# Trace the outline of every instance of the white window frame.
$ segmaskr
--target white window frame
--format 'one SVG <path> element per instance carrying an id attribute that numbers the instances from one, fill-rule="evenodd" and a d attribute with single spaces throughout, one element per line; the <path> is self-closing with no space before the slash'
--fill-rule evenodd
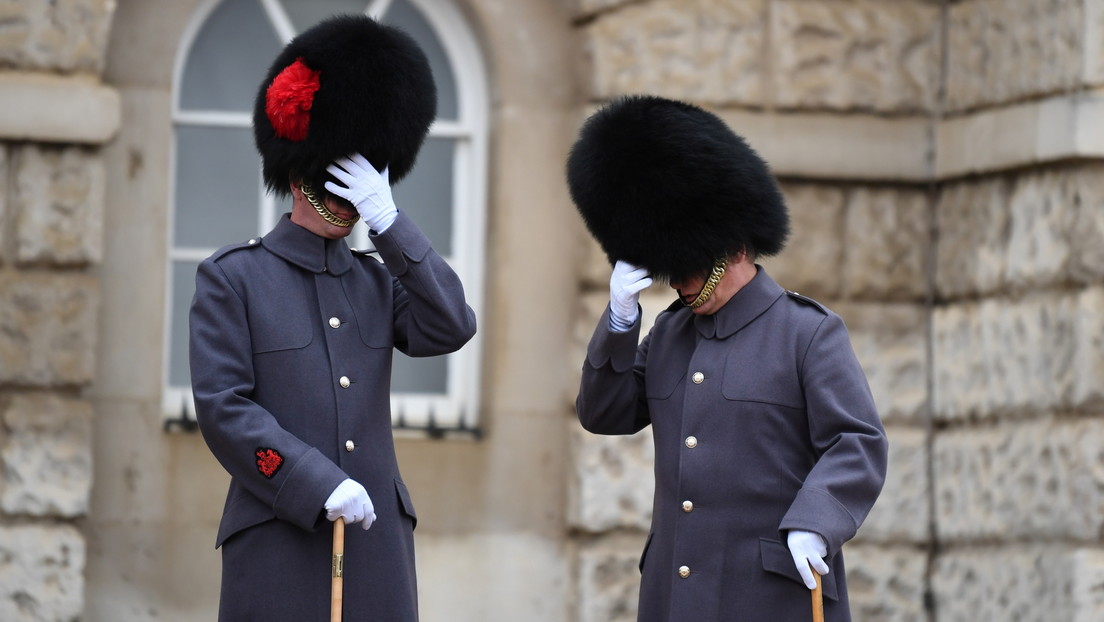
<path id="1" fill-rule="evenodd" d="M 451 255 L 444 257 L 461 278 L 469 305 L 482 318 L 484 291 L 487 185 L 489 88 L 482 52 L 466 19 L 451 0 L 405 0 L 418 9 L 435 32 L 452 67 L 457 93 L 457 120 L 436 120 L 429 129 L 429 136 L 452 139 L 455 146 L 453 165 Z M 190 51 L 201 29 L 222 0 L 203 0 L 182 33 L 174 68 L 171 118 L 174 126 L 169 167 L 169 212 L 167 220 L 166 315 L 163 340 L 162 411 L 166 418 L 180 417 L 182 405 L 188 417 L 194 418 L 195 410 L 190 388 L 169 385 L 171 330 L 173 304 L 172 269 L 175 261 L 200 261 L 214 252 L 216 248 L 177 248 L 174 243 L 176 168 L 176 126 L 188 126 L 252 128 L 251 113 L 181 111 L 179 103 L 179 87 Z M 391 397 L 392 417 L 396 433 L 437 436 L 458 433 L 479 437 L 480 383 L 483 339 L 479 333 L 459 351 L 449 355 L 447 386 L 445 394 L 393 393 Z M 284 44 L 295 34 L 293 25 L 278 0 L 257 0 Z M 276 221 L 276 201 L 263 187 L 258 159 L 258 181 L 262 197 L 258 217 L 258 233 L 268 231 Z M 365 12 L 376 19 L 385 13 L 392 0 L 373 0 Z M 362 227 L 348 242 L 359 249 L 371 247 Z"/>

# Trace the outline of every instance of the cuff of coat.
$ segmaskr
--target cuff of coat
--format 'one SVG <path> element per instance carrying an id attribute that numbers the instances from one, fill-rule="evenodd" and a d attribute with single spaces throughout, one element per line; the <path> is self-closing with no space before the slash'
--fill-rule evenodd
<path id="1" fill-rule="evenodd" d="M 373 243 L 387 267 L 395 277 L 404 274 L 408 268 L 408 264 L 421 262 L 430 250 L 431 245 L 429 240 L 405 213 L 400 211 L 394 222 L 385 232 L 370 236 Z"/>
<path id="2" fill-rule="evenodd" d="M 641 320 L 639 316 L 630 329 L 623 332 L 615 332 L 610 329 L 609 316 L 610 312 L 608 304 L 588 345 L 587 360 L 590 365 L 597 369 L 609 364 L 615 372 L 622 373 L 630 370 L 635 362 L 635 358 L 641 326 Z"/>
<path id="3" fill-rule="evenodd" d="M 336 487 L 349 476 L 344 471 L 315 448 L 311 448 L 297 460 L 293 469 L 278 492 L 273 503 L 273 509 L 277 517 L 307 530 L 317 529 L 319 515 L 325 504 L 326 500 Z"/>
<path id="4" fill-rule="evenodd" d="M 812 488 L 802 488 L 779 525 L 782 541 L 786 542 L 785 533 L 795 529 L 813 532 L 822 536 L 827 544 L 829 560 L 839 551 L 843 544 L 854 536 L 858 526 L 853 516 L 828 492 Z"/>

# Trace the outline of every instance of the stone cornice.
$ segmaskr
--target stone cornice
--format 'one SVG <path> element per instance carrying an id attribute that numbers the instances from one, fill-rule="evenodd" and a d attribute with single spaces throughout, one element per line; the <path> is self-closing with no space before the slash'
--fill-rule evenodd
<path id="1" fill-rule="evenodd" d="M 923 182 L 931 179 L 930 134 L 930 119 L 921 117 L 887 118 L 870 115 L 842 115 L 827 113 L 790 113 L 717 111 L 720 117 L 769 162 L 772 170 L 778 177 L 789 177 L 842 180 L 889 180 L 909 182 Z"/>
<path id="2" fill-rule="evenodd" d="M 0 140 L 25 140 L 43 142 L 90 144 L 105 144 L 118 132 L 121 119 L 121 102 L 116 90 L 98 83 L 92 77 L 12 72 L 6 73 L 0 72 Z"/>
<path id="3" fill-rule="evenodd" d="M 944 119 L 938 125 L 936 136 L 936 155 L 935 176 L 942 179 L 980 173 L 988 173 L 1070 159 L 1104 159 L 1104 93 L 1098 91 L 1062 96 Z"/>
<path id="4" fill-rule="evenodd" d="M 726 123 L 742 136 L 769 162 L 778 177 L 848 181 L 919 183 L 936 182 L 978 174 L 988 174 L 1068 160 L 1104 159 L 1104 91 L 1096 90 L 1004 106 L 936 120 L 928 116 L 890 118 L 868 114 L 794 113 L 713 109 Z"/>

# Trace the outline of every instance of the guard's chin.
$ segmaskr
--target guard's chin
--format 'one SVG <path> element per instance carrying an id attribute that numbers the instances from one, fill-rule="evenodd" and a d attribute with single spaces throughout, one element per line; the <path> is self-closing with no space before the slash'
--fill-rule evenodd
<path id="1" fill-rule="evenodd" d="M 696 293 L 688 295 L 684 295 L 681 290 L 678 290 L 678 293 L 683 304 L 688 306 L 692 303 L 697 299 L 701 292 L 700 291 Z"/>

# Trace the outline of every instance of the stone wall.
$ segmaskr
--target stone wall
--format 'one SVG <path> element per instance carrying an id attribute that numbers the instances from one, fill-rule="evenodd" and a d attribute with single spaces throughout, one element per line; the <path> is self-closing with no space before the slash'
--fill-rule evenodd
<path id="1" fill-rule="evenodd" d="M 92 408 L 81 392 L 93 381 L 99 289 L 94 270 L 101 257 L 105 178 L 99 147 L 110 139 L 119 125 L 118 96 L 99 82 L 114 5 L 110 0 L 70 0 L 63 2 L 9 2 L 0 7 L 0 173 L 0 619 L 16 621 L 76 620 L 82 615 L 86 543 L 79 522 L 88 512 L 92 474 Z"/>
<path id="2" fill-rule="evenodd" d="M 583 119 L 597 104 L 622 94 L 647 92 L 696 102 L 718 113 L 772 163 L 790 207 L 794 233 L 786 251 L 765 266 L 782 285 L 821 300 L 845 318 L 890 438 L 890 467 L 884 492 L 846 554 L 855 621 L 933 622 L 1006 619 L 1079 622 L 1104 618 L 1104 481 L 1104 181 L 1104 1 L 929 0 L 763 0 L 723 3 L 700 0 L 576 1 L 576 24 L 587 46 Z M 652 446 L 647 431 L 634 438 L 598 438 L 576 429 L 569 519 L 574 530 L 576 620 L 635 620 L 637 561 L 650 521 Z M 582 289 L 572 370 L 577 376 L 586 341 L 607 300 L 608 265 L 593 243 L 579 274 Z M 657 285 L 642 297 L 646 321 L 666 305 L 671 296 Z"/>

